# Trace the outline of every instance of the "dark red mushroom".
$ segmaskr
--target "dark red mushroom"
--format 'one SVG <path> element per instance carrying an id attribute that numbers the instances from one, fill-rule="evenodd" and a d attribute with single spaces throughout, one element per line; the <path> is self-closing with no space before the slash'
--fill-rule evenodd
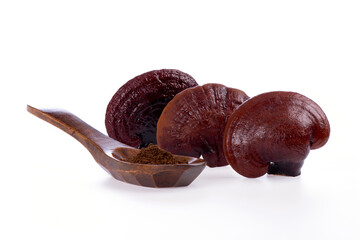
<path id="1" fill-rule="evenodd" d="M 157 142 L 160 147 L 174 154 L 198 157 L 202 155 L 208 166 L 212 167 L 228 165 L 223 152 L 223 133 L 228 118 L 236 108 L 249 98 L 243 91 L 237 89 L 229 88 L 219 84 L 207 84 L 191 88 L 185 90 L 174 97 L 165 108 L 159 119 L 157 127 Z"/>
<path id="2" fill-rule="evenodd" d="M 227 123 L 224 134 L 224 149 L 226 158 L 232 168 L 245 177 L 253 178 L 262 176 L 266 173 L 290 176 L 295 176 L 300 175 L 302 165 L 310 150 L 320 148 L 327 142 L 330 132 L 330 128 L 328 120 L 325 114 L 322 110 L 315 102 L 300 94 L 292 92 L 269 92 L 257 96 L 250 99 L 242 105 L 232 114 Z"/>
<path id="3" fill-rule="evenodd" d="M 133 147 L 144 147 L 151 143 L 156 144 L 156 129 L 158 119 L 163 109 L 170 100 L 178 93 L 187 88 L 197 86 L 196 81 L 189 75 L 178 70 L 168 69 L 149 71 L 130 80 L 119 89 L 112 98 L 107 107 L 105 121 L 106 129 L 110 137 Z"/>

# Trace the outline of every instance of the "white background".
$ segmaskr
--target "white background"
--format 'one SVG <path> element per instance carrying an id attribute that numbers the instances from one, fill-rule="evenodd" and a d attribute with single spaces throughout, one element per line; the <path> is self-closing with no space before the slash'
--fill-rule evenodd
<path id="1" fill-rule="evenodd" d="M 360 1 L 305 0 L 299 1 L 280 0 L 222 1 L 61 1 L 30 1 L 2 0 L 0 6 L 1 148 L 0 187 L 0 239 L 328 239 L 360 239 L 359 120 L 359 87 L 355 85 L 360 79 Z M 237 174 L 229 167 L 206 169 L 190 186 L 181 188 L 155 189 L 134 186 L 114 180 L 98 166 L 83 146 L 61 131 L 26 112 L 26 103 L 38 107 L 60 107 L 71 111 L 105 134 L 104 117 L 107 104 L 118 88 L 128 80 L 144 72 L 162 68 L 175 68 L 191 74 L 199 84 L 214 82 L 241 89 L 251 96 L 274 90 L 294 91 L 304 94 L 318 103 L 328 116 L 331 126 L 330 140 L 324 148 L 311 152 L 305 162 L 302 175 L 294 178 L 267 175 L 257 179 L 247 179 Z"/>

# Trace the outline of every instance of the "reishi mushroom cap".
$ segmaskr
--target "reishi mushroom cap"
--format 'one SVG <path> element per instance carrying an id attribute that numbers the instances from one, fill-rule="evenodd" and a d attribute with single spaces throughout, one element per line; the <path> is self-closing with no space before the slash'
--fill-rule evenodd
<path id="1" fill-rule="evenodd" d="M 310 150 L 319 148 L 325 145 L 328 140 L 330 133 L 330 127 L 328 119 L 320 106 L 310 99 L 300 94 L 293 92 L 283 92 L 279 91 L 261 94 L 250 99 L 243 104 L 230 116 L 224 131 L 224 143 L 223 145 L 226 158 L 233 169 L 243 176 L 251 178 L 260 177 L 266 173 L 290 176 L 295 176 L 300 175 L 302 165 Z"/>
<path id="2" fill-rule="evenodd" d="M 243 91 L 225 86 L 220 84 L 206 84 L 206 85 L 189 88 L 176 95 L 168 104 L 164 109 L 158 121 L 157 130 L 157 142 L 160 147 L 174 154 L 198 157 L 202 155 L 208 166 L 213 167 L 228 165 L 223 152 L 223 134 L 226 123 L 233 111 L 249 98 Z"/>
<path id="3" fill-rule="evenodd" d="M 156 144 L 156 129 L 158 119 L 163 109 L 170 100 L 178 93 L 187 88 L 197 86 L 197 82 L 190 75 L 175 69 L 162 69 L 144 73 L 130 80 L 118 89 L 110 101 L 107 107 L 105 119 L 105 123 L 107 132 L 110 137 L 133 147 L 144 147 L 151 143 Z"/>

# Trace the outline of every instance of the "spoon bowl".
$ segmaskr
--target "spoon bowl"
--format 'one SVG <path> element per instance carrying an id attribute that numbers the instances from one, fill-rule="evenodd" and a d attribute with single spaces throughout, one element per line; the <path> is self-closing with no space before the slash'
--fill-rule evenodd
<path id="1" fill-rule="evenodd" d="M 140 150 L 124 144 L 113 139 L 105 135 L 89 125 L 73 114 L 67 111 L 58 109 L 38 109 L 28 105 L 27 111 L 45 121 L 61 129 L 76 139 L 85 146 L 92 155 L 97 163 L 112 176 L 116 179 L 128 183 L 148 187 L 158 188 L 165 187 L 175 187 L 186 186 L 193 182 L 205 167 L 205 162 L 203 159 L 178 155 L 174 155 L 175 159 L 185 159 L 188 164 L 143 164 L 127 162 L 126 160 L 138 154 Z"/>

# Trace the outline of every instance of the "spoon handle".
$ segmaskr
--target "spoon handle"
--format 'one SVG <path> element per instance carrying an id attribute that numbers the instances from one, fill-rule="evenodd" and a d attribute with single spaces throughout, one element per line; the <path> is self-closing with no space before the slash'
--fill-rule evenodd
<path id="1" fill-rule="evenodd" d="M 131 148 L 131 147 L 121 143 L 105 135 L 89 125 L 79 118 L 73 114 L 64 110 L 58 109 L 38 109 L 31 106 L 27 104 L 27 111 L 45 121 L 61 129 L 76 139 L 81 143 L 89 150 L 92 155 L 102 152 L 110 151 L 116 148 L 120 147 L 124 147 Z"/>

